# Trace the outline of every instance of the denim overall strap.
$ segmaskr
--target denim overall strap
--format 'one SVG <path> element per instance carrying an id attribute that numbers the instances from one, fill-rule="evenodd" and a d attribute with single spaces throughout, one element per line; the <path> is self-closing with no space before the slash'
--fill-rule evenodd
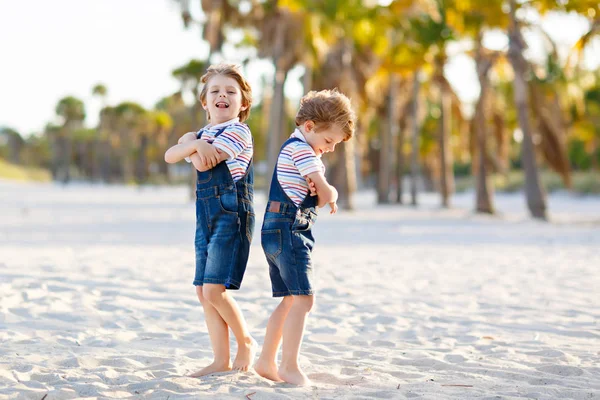
<path id="1" fill-rule="evenodd" d="M 269 192 L 269 201 L 277 202 L 281 203 L 280 207 L 294 211 L 299 208 L 302 209 L 307 209 L 311 208 L 316 210 L 317 204 L 317 196 L 310 196 L 310 191 L 299 206 L 296 206 L 294 202 L 289 197 L 285 192 L 278 181 L 277 164 L 274 169 Z M 282 146 L 280 152 L 288 145 L 295 142 L 303 142 L 300 138 L 292 137 L 287 140 Z"/>
<path id="2" fill-rule="evenodd" d="M 204 190 L 214 188 L 216 196 L 218 194 L 219 189 L 225 190 L 231 187 L 234 183 L 230 172 L 226 162 L 221 162 L 212 169 L 203 172 L 197 171 L 197 190 Z M 215 138 L 224 132 L 227 127 L 227 125 L 216 132 Z M 200 139 L 205 129 L 201 129 L 196 138 Z"/>

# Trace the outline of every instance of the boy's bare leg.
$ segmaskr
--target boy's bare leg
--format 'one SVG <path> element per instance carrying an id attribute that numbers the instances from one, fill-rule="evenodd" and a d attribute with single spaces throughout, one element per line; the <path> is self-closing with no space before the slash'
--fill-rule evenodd
<path id="1" fill-rule="evenodd" d="M 314 303 L 314 296 L 293 296 L 294 300 L 284 324 L 283 329 L 282 360 L 278 372 L 279 378 L 286 382 L 298 385 L 309 385 L 310 381 L 307 376 L 303 373 L 298 364 L 298 360 L 299 352 L 303 337 L 306 319 L 308 314 L 312 308 Z"/>
<path id="2" fill-rule="evenodd" d="M 214 354 L 214 359 L 213 363 L 191 374 L 190 377 L 199 377 L 218 372 L 223 372 L 231 370 L 229 339 L 228 326 L 218 312 L 209 301 L 204 298 L 202 286 L 196 286 L 196 291 L 199 299 L 203 307 L 207 326 Z"/>
<path id="3" fill-rule="evenodd" d="M 263 348 L 260 356 L 254 368 L 258 374 L 268 379 L 275 381 L 281 381 L 278 374 L 278 369 L 276 363 L 277 352 L 280 345 L 283 333 L 283 327 L 287 316 L 290 310 L 294 300 L 293 296 L 286 296 L 276 308 L 269 319 L 266 331 Z"/>
<path id="4" fill-rule="evenodd" d="M 248 332 L 245 321 L 237 303 L 227 292 L 224 285 L 214 284 L 204 284 L 204 296 L 218 312 L 222 318 L 232 331 L 236 339 L 238 346 L 237 354 L 232 367 L 234 370 L 247 371 L 250 367 L 256 354 L 257 344 Z"/>

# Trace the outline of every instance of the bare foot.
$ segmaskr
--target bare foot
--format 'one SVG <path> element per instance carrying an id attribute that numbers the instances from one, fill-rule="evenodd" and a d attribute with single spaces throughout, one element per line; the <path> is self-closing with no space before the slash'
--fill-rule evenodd
<path id="1" fill-rule="evenodd" d="M 301 386 L 305 386 L 310 384 L 311 382 L 309 379 L 299 368 L 295 369 L 288 369 L 280 368 L 278 371 L 279 378 L 288 383 L 289 383 Z"/>
<path id="2" fill-rule="evenodd" d="M 255 371 L 261 376 L 267 379 L 277 382 L 283 382 L 279 377 L 278 373 L 278 369 L 275 363 L 266 361 L 260 358 L 254 366 Z"/>
<path id="3" fill-rule="evenodd" d="M 257 352 L 258 348 L 258 344 L 252 337 L 246 342 L 242 344 L 238 343 L 238 349 L 236 357 L 233 363 L 233 370 L 245 372 L 248 371 L 253 362 Z"/>
<path id="4" fill-rule="evenodd" d="M 227 363 L 218 362 L 214 361 L 213 363 L 187 376 L 190 377 L 199 377 L 204 376 L 215 373 L 222 372 L 226 372 L 232 369 L 231 363 L 228 360 Z"/>

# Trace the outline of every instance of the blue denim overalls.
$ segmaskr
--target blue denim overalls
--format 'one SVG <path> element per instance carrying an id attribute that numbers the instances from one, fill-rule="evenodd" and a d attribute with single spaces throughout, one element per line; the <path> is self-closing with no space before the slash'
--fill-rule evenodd
<path id="1" fill-rule="evenodd" d="M 253 206 L 253 163 L 252 158 L 245 174 L 241 179 L 234 183 L 228 167 L 225 161 L 220 163 L 212 169 L 204 172 L 197 171 L 196 230 L 195 238 L 196 272 L 193 284 L 201 286 L 205 283 L 222 284 L 228 289 L 239 289 L 241 284 L 248 260 L 250 245 L 254 229 L 255 217 Z M 228 127 L 224 127 L 216 133 L 215 138 L 219 136 Z M 203 130 L 197 136 L 201 138 Z"/>
<path id="2" fill-rule="evenodd" d="M 311 196 L 307 194 L 300 206 L 296 206 L 279 184 L 276 165 L 271 183 L 266 211 L 261 231 L 261 241 L 269 266 L 269 272 L 272 285 L 273 297 L 277 297 L 293 295 L 313 295 L 311 254 L 314 244 L 314 238 L 312 232 L 312 227 L 317 217 L 317 196 Z M 296 138 L 290 138 L 285 142 L 280 151 L 288 145 L 302 139 Z"/>

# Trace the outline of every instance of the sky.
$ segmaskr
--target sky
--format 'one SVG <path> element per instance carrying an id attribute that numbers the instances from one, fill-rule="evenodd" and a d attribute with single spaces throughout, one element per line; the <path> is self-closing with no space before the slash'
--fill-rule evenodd
<path id="1" fill-rule="evenodd" d="M 123 101 L 135 101 L 147 108 L 153 107 L 159 99 L 178 90 L 180 84 L 170 73 L 193 58 L 204 59 L 209 51 L 201 39 L 200 28 L 184 29 L 180 16 L 179 7 L 174 0 L 0 0 L 0 126 L 8 126 L 27 136 L 34 132 L 40 132 L 48 122 L 56 122 L 55 107 L 61 97 L 73 95 L 85 101 L 87 113 L 86 124 L 94 127 L 101 104 L 91 93 L 94 84 L 103 83 L 108 89 L 107 104 L 117 104 Z M 458 55 L 452 58 L 446 70 L 446 74 L 461 98 L 468 103 L 477 99 L 479 90 L 473 62 L 465 56 Z M 561 45 L 565 54 L 587 28 L 584 18 L 570 16 L 554 17 L 544 19 L 543 26 Z M 268 61 L 252 65 L 245 71 L 256 95 L 260 96 L 262 77 L 273 72 Z M 298 80 L 302 69 L 294 69 L 286 85 L 286 93 L 294 98 L 303 91 Z M 504 35 L 492 34 L 485 38 L 487 47 L 500 49 L 507 44 Z M 531 34 L 532 55 L 543 54 L 541 41 Z M 225 55 L 233 62 L 238 54 L 230 49 Z M 597 43 L 587 52 L 599 54 L 600 47 Z M 597 66 L 598 57 L 592 56 L 593 64 Z M 192 1 L 192 5 L 198 6 L 199 1 Z"/>

